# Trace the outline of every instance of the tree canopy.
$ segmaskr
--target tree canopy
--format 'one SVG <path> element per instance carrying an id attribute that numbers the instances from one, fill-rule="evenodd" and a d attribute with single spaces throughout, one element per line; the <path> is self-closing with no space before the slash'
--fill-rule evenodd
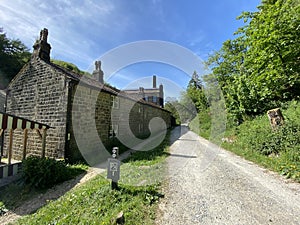
<path id="1" fill-rule="evenodd" d="M 3 31 L 3 29 L 0 29 L 0 89 L 6 88 L 6 87 L 10 81 L 19 71 L 22 68 L 24 64 L 28 62 L 31 56 L 31 54 L 26 46 L 19 40 L 9 39 Z"/>
<path id="2" fill-rule="evenodd" d="M 211 68 L 221 87 L 225 98 L 228 111 L 234 115 L 238 120 L 242 120 L 244 115 L 255 115 L 261 113 L 270 108 L 278 106 L 279 103 L 299 98 L 300 94 L 300 79 L 299 75 L 300 71 L 300 50 L 299 46 L 300 40 L 300 0 L 264 0 L 258 8 L 258 12 L 244 12 L 237 18 L 243 20 L 245 25 L 237 30 L 235 34 L 236 38 L 232 40 L 228 40 L 224 42 L 221 49 L 213 54 L 208 60 L 207 63 Z"/>
<path id="3" fill-rule="evenodd" d="M 191 79 L 188 84 L 186 93 L 187 95 L 191 100 L 194 104 L 198 112 L 202 110 L 207 108 L 208 104 L 207 99 L 207 97 L 204 92 L 204 87 L 200 78 L 196 71 L 194 71 L 194 72 Z"/>

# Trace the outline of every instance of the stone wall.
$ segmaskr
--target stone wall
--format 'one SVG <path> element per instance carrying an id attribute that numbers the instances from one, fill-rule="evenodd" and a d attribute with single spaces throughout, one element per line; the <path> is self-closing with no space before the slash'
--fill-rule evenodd
<path id="1" fill-rule="evenodd" d="M 168 129 L 171 125 L 170 113 L 154 105 L 138 102 L 125 96 L 119 95 L 102 90 L 96 90 L 82 85 L 72 89 L 72 105 L 71 112 L 67 114 L 71 116 L 69 122 L 68 130 L 69 136 L 67 152 L 67 157 L 72 161 L 80 160 L 82 154 L 89 164 L 96 164 L 107 157 L 112 144 L 116 143 L 116 139 L 121 136 L 126 140 L 132 140 L 132 136 L 128 133 L 132 132 L 134 136 L 139 138 L 147 136 L 150 132 L 148 127 L 150 119 L 157 117 L 164 119 Z M 112 129 L 115 132 L 113 137 Z M 138 143 L 131 143 L 133 145 Z"/>
<path id="2" fill-rule="evenodd" d="M 68 115 L 68 134 L 69 138 L 66 150 L 66 157 L 71 161 L 77 161 L 82 159 L 82 155 L 86 158 L 97 161 L 97 156 L 99 151 L 105 151 L 105 147 L 99 144 L 99 140 L 104 141 L 108 141 L 108 135 L 111 121 L 110 117 L 111 103 L 111 95 L 108 93 L 99 92 L 99 90 L 80 85 L 77 85 L 72 88 L 71 95 L 71 106 Z"/>
<path id="3" fill-rule="evenodd" d="M 9 94 L 7 98 L 7 113 L 11 114 L 35 121 L 46 124 L 53 127 L 47 131 L 46 156 L 58 158 L 64 157 L 66 127 L 67 99 L 67 89 L 68 83 L 64 75 L 61 71 L 56 70 L 45 62 L 41 60 L 37 59 L 31 61 L 23 68 L 9 85 Z M 35 130 L 30 130 L 28 134 L 27 150 L 28 154 L 41 155 L 42 141 Z M 13 159 L 19 159 L 22 157 L 23 145 L 23 131 L 19 130 L 15 130 L 13 144 Z M 7 149 L 8 139 L 8 131 L 6 131 L 5 140 L 5 145 L 4 149 Z"/>
<path id="4" fill-rule="evenodd" d="M 5 98 L 6 98 L 5 95 L 5 91 L 4 90 L 0 90 L 0 111 L 3 112 L 4 112 Z"/>

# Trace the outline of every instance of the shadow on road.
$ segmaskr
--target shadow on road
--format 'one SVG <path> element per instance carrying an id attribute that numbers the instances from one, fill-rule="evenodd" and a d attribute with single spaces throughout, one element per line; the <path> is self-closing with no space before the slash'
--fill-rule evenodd
<path id="1" fill-rule="evenodd" d="M 178 126 L 174 128 L 174 131 L 173 129 L 171 134 L 170 141 L 170 145 L 171 145 L 176 141 L 179 139 L 180 139 L 180 137 L 189 131 L 189 129 L 187 125 L 180 125 L 182 126 Z M 182 140 L 184 140 L 183 138 Z"/>
<path id="2" fill-rule="evenodd" d="M 197 156 L 190 155 L 186 155 L 178 154 L 169 153 L 168 155 L 172 157 L 176 157 L 189 158 L 197 158 Z"/>

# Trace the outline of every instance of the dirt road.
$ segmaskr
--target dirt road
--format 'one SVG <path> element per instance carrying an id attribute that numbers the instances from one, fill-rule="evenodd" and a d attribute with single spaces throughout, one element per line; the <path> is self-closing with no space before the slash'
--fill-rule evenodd
<path id="1" fill-rule="evenodd" d="M 165 188 L 165 198 L 159 205 L 162 214 L 156 223 L 161 225 L 166 224 L 180 225 L 189 224 L 207 224 L 211 225 L 220 224 L 276 224 L 280 225 L 287 224 L 300 224 L 300 184 L 288 181 L 278 175 L 260 167 L 220 148 L 199 137 L 185 127 L 178 127 L 173 132 L 172 137 L 174 142 L 171 147 L 171 155 L 168 160 L 169 169 L 168 180 L 168 184 Z"/>

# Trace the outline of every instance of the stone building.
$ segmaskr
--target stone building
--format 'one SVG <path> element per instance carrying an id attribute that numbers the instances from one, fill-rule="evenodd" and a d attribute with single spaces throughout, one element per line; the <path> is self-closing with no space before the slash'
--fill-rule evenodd
<path id="1" fill-rule="evenodd" d="M 96 61 L 93 77 L 77 74 L 50 62 L 50 54 L 51 46 L 47 41 L 48 31 L 49 30 L 45 29 L 40 32 L 40 37 L 33 46 L 34 50 L 31 59 L 20 71 L 11 82 L 8 87 L 7 104 L 7 112 L 11 114 L 42 123 L 51 126 L 47 133 L 46 156 L 56 158 L 66 158 L 72 161 L 76 161 L 82 157 L 98 158 L 93 156 L 99 153 L 99 148 L 104 148 L 110 146 L 115 140 L 115 138 L 125 140 L 132 140 L 133 146 L 138 137 L 144 137 L 150 134 L 149 125 L 153 118 L 160 118 L 164 121 L 167 128 L 171 127 L 171 117 L 170 113 L 155 104 L 147 102 L 142 99 L 136 99 L 129 95 L 114 88 L 108 86 L 103 83 L 103 72 L 101 69 L 101 62 Z M 41 141 L 37 134 L 34 130 L 29 130 L 28 135 L 27 150 L 29 154 L 35 154 L 40 155 L 41 149 Z M 22 154 L 22 131 L 15 129 L 13 145 L 13 158 L 20 159 Z M 164 128 L 158 126 L 155 131 L 158 132 Z M 7 147 L 7 140 L 4 142 L 5 150 Z M 7 133 L 4 138 L 7 139 Z M 84 153 L 81 151 L 84 147 Z"/>
<path id="2" fill-rule="evenodd" d="M 141 87 L 138 89 L 133 89 L 123 90 L 125 93 L 136 98 L 139 98 L 144 100 L 147 102 L 153 103 L 161 107 L 162 109 L 164 106 L 164 95 L 163 86 L 161 83 L 157 89 L 156 81 L 156 77 L 154 74 L 153 79 L 153 87 L 151 88 L 147 88 Z"/>

